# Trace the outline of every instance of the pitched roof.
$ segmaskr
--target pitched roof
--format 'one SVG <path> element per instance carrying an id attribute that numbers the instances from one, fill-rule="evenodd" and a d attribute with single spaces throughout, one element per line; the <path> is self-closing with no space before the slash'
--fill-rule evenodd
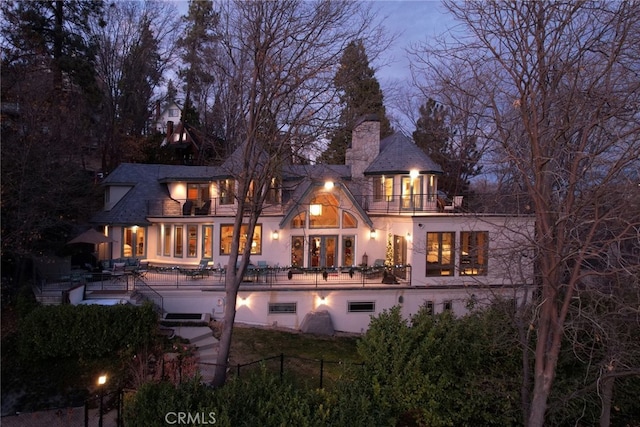
<path id="1" fill-rule="evenodd" d="M 442 168 L 438 165 L 414 143 L 412 139 L 399 131 L 390 136 L 380 141 L 380 152 L 371 164 L 364 171 L 364 175 L 397 174 L 408 174 L 411 170 L 416 169 L 421 173 L 432 173 L 443 174 Z"/>
<path id="2" fill-rule="evenodd" d="M 207 181 L 219 173 L 218 168 L 213 167 L 151 164 L 139 164 L 123 163 L 105 178 L 102 185 L 131 187 L 124 197 L 108 211 L 100 211 L 92 218 L 91 222 L 101 224 L 147 224 L 148 206 L 149 200 L 171 199 L 167 186 L 163 183 L 188 179 L 194 181 Z"/>

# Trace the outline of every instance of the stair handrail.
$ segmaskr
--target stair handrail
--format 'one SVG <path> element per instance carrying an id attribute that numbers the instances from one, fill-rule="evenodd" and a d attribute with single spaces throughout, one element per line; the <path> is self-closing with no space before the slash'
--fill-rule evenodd
<path id="1" fill-rule="evenodd" d="M 159 314 L 164 314 L 163 298 L 160 294 L 147 284 L 144 280 L 137 276 L 134 281 L 134 290 L 138 292 L 146 299 L 152 302 L 157 309 L 159 309 Z"/>

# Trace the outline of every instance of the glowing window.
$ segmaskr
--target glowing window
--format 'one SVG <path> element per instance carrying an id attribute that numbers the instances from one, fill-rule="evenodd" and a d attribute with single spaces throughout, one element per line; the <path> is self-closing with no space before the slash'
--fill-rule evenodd
<path id="1" fill-rule="evenodd" d="M 310 221 L 309 228 L 337 228 L 339 224 L 338 208 L 339 204 L 338 199 L 333 194 L 327 193 L 317 194 L 311 201 L 310 204 L 312 207 L 321 206 L 320 212 L 312 212 L 309 219 Z M 312 214 L 317 213 L 317 215 Z"/>
<path id="2" fill-rule="evenodd" d="M 357 228 L 357 220 L 355 216 L 350 213 L 346 211 L 342 213 L 342 228 Z"/>

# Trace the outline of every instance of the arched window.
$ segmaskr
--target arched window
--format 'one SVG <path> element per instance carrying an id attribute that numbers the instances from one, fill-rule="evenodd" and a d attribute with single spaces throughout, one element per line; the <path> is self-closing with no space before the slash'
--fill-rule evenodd
<path id="1" fill-rule="evenodd" d="M 355 216 L 348 212 L 344 211 L 343 210 L 342 217 L 342 228 L 357 228 L 357 220 Z"/>
<path id="2" fill-rule="evenodd" d="M 339 205 L 338 199 L 333 194 L 327 193 L 321 193 L 312 198 L 310 203 L 309 228 L 335 228 L 339 227 L 338 207 Z"/>

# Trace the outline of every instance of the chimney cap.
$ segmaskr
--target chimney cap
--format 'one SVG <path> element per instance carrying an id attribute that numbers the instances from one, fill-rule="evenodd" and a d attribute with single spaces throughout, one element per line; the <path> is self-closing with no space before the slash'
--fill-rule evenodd
<path id="1" fill-rule="evenodd" d="M 359 117 L 356 121 L 354 125 L 354 128 L 361 124 L 365 122 L 380 122 L 380 120 L 377 115 L 372 113 L 373 114 L 367 114 Z"/>

